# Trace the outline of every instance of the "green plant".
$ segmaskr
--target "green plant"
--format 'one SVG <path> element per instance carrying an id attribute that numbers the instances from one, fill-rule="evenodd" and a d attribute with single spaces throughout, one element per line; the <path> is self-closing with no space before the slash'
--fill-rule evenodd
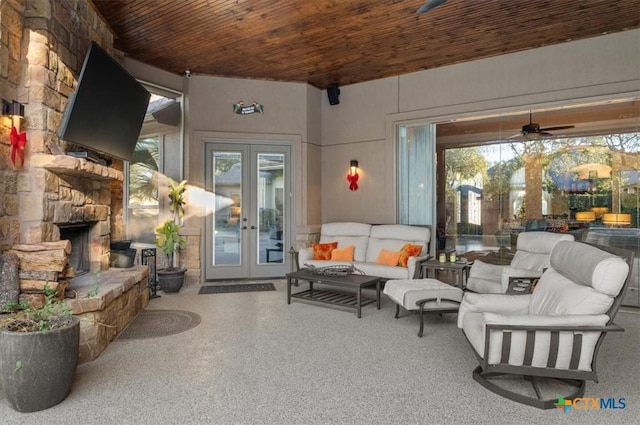
<path id="1" fill-rule="evenodd" d="M 12 302 L 4 307 L 8 310 L 14 311 L 6 317 L 0 320 L 0 329 L 4 329 L 13 332 L 29 332 L 46 331 L 65 326 L 71 322 L 72 318 L 71 310 L 64 300 L 64 298 L 57 299 L 55 291 L 51 289 L 47 284 L 44 289 L 46 300 L 42 307 L 33 307 L 25 299 L 17 304 Z"/>
<path id="2" fill-rule="evenodd" d="M 174 213 L 174 217 L 177 219 L 182 219 L 184 215 L 184 207 L 185 203 L 184 196 L 186 189 L 187 180 L 184 180 L 177 184 L 172 178 L 168 178 L 169 186 L 169 194 L 170 202 L 169 207 L 170 211 Z"/>
<path id="3" fill-rule="evenodd" d="M 172 179 L 168 177 L 169 187 L 169 197 L 170 201 L 169 208 L 173 215 L 173 219 L 169 219 L 154 229 L 155 237 L 155 244 L 162 252 L 166 254 L 168 262 L 168 270 L 176 270 L 173 266 L 173 258 L 178 249 L 186 247 L 186 239 L 178 234 L 183 215 L 185 202 L 184 194 L 186 190 L 187 180 L 177 183 Z"/>
<path id="4" fill-rule="evenodd" d="M 184 248 L 186 244 L 186 239 L 179 235 L 179 226 L 172 220 L 166 220 L 163 224 L 157 227 L 154 232 L 156 236 L 155 241 L 156 246 L 164 253 L 167 255 L 169 269 L 173 269 L 173 257 L 178 248 Z"/>

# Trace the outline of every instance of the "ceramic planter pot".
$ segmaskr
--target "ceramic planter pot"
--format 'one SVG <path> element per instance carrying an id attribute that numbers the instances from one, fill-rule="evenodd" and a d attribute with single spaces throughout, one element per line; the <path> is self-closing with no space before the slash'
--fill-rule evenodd
<path id="1" fill-rule="evenodd" d="M 165 292 L 178 292 L 184 284 L 186 268 L 174 269 L 176 270 L 168 269 L 163 269 L 157 270 L 158 282 L 161 289 Z"/>
<path id="2" fill-rule="evenodd" d="M 46 409 L 63 401 L 69 393 L 75 375 L 78 359 L 80 327 L 80 320 L 76 317 L 72 317 L 71 323 L 66 326 L 49 331 L 29 332 L 12 332 L 5 330 L 0 330 L 0 380 L 10 405 L 16 410 L 22 412 L 33 412 Z"/>

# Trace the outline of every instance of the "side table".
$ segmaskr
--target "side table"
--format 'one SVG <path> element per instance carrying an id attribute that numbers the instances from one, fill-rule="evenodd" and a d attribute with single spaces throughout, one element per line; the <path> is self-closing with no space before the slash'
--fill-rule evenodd
<path id="1" fill-rule="evenodd" d="M 428 278 L 432 277 L 437 279 L 438 271 L 451 271 L 456 274 L 458 287 L 463 290 L 466 285 L 466 281 L 468 277 L 470 267 L 472 263 L 468 262 L 457 261 L 452 263 L 448 261 L 443 263 L 436 259 L 431 259 L 421 264 L 423 277 Z"/>

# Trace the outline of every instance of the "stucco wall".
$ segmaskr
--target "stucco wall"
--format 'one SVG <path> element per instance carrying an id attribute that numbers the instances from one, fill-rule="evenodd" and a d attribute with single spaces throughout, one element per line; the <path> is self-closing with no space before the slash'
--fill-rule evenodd
<path id="1" fill-rule="evenodd" d="M 322 102 L 322 222 L 335 221 L 363 221 L 373 223 L 396 223 L 395 180 L 395 127 L 397 123 L 437 122 L 456 117 L 469 116 L 525 107 L 579 103 L 590 101 L 640 95 L 640 29 L 547 47 L 369 82 L 341 87 L 340 105 L 330 106 L 324 91 Z M 358 159 L 360 164 L 360 189 L 356 192 L 350 192 L 345 178 L 350 159 Z"/>
<path id="2" fill-rule="evenodd" d="M 186 100 L 188 111 L 187 132 L 186 174 L 191 183 L 200 185 L 204 183 L 203 136 L 225 139 L 229 141 L 260 140 L 271 140 L 275 142 L 289 142 L 293 144 L 293 163 L 295 172 L 294 179 L 296 204 L 294 209 L 298 225 L 306 224 L 309 214 L 308 205 L 319 200 L 308 198 L 319 196 L 320 176 L 319 170 L 313 165 L 320 160 L 316 150 L 320 143 L 319 106 L 320 91 L 305 84 L 214 77 L 195 75 L 187 81 Z M 233 113 L 233 105 L 241 100 L 250 105 L 254 101 L 264 106 L 264 114 L 239 115 Z M 314 221 L 320 219 L 320 215 L 312 212 L 311 217 Z"/>
<path id="3" fill-rule="evenodd" d="M 190 80 L 180 76 L 187 99 L 185 107 L 187 112 L 185 173 L 191 182 L 198 183 L 203 177 L 202 145 L 193 135 L 208 131 L 241 139 L 286 136 L 298 141 L 294 150 L 295 172 L 296 224 L 299 229 L 330 221 L 349 220 L 376 223 L 396 222 L 395 155 L 395 125 L 399 123 L 437 122 L 453 118 L 515 109 L 584 102 L 640 94 L 640 29 L 624 32 L 394 77 L 341 87 L 340 105 L 329 105 L 326 93 L 304 84 L 225 78 L 194 75 Z M 257 101 L 265 106 L 265 115 L 238 116 L 231 113 L 232 104 L 240 100 L 247 102 Z M 350 159 L 357 159 L 360 164 L 360 190 L 349 192 L 346 176 Z"/>

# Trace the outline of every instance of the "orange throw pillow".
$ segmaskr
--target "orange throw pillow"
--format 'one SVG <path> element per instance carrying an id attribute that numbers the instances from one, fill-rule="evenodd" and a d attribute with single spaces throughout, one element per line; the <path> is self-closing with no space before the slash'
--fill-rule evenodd
<path id="1" fill-rule="evenodd" d="M 377 259 L 376 263 L 385 265 L 394 266 L 398 265 L 399 260 L 401 252 L 399 251 L 390 251 L 385 249 L 381 249 Z"/>
<path id="2" fill-rule="evenodd" d="M 331 253 L 331 260 L 348 261 L 353 261 L 354 245 L 352 245 L 342 248 L 338 248 L 334 249 Z"/>
<path id="3" fill-rule="evenodd" d="M 331 242 L 329 243 L 323 243 L 313 244 L 313 251 L 314 255 L 313 260 L 330 260 L 332 251 L 337 248 L 338 242 Z"/>
<path id="4" fill-rule="evenodd" d="M 397 264 L 403 267 L 407 267 L 408 258 L 412 256 L 419 256 L 422 250 L 422 246 L 418 245 L 414 245 L 410 243 L 406 243 L 401 249 L 399 259 Z"/>

